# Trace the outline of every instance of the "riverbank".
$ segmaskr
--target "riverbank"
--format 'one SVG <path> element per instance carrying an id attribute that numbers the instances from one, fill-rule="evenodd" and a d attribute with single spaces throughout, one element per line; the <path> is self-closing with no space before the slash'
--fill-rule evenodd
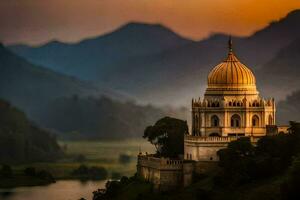
<path id="1" fill-rule="evenodd" d="M 55 181 L 47 180 L 36 177 L 31 177 L 23 175 L 18 175 L 17 177 L 7 178 L 1 178 L 0 181 L 0 188 L 12 188 L 28 186 L 37 186 L 48 185 L 54 183 L 55 183 Z"/>
<path id="2" fill-rule="evenodd" d="M 163 199 L 174 200 L 183 200 L 181 199 L 196 200 L 200 199 L 203 200 L 272 200 L 280 200 L 280 186 L 285 178 L 280 175 L 263 180 L 251 182 L 251 183 L 238 186 L 225 188 L 215 187 L 213 183 L 214 179 L 210 176 L 203 177 L 199 180 L 195 181 L 193 184 L 186 188 L 181 188 L 175 191 L 171 191 L 162 193 L 153 193 L 153 188 L 149 183 L 138 180 L 129 181 L 129 183 L 122 184 L 115 190 L 111 194 L 108 199 L 115 200 L 124 200 L 122 199 L 131 200 L 141 199 L 146 200 L 159 200 Z"/>
<path id="3" fill-rule="evenodd" d="M 116 140 L 108 141 L 60 141 L 59 144 L 64 149 L 65 157 L 55 162 L 47 163 L 45 162 L 41 163 L 21 164 L 12 166 L 13 173 L 19 176 L 14 179 L 0 180 L 0 188 L 27 186 L 45 185 L 51 183 L 51 182 L 32 177 L 24 176 L 23 171 L 27 168 L 35 168 L 36 171 L 46 171 L 50 173 L 56 181 L 65 180 L 78 180 L 83 178 L 72 173 L 78 169 L 82 164 L 89 168 L 104 168 L 107 172 L 107 179 L 117 179 L 123 176 L 132 176 L 136 171 L 136 157 L 141 147 L 145 151 L 151 152 L 153 150 L 153 146 L 145 140 L 135 139 L 125 141 Z M 91 179 L 87 177 L 86 180 Z M 123 159 L 124 157 L 128 159 Z"/>
<path id="4" fill-rule="evenodd" d="M 82 198 L 89 200 L 91 200 L 93 196 L 93 191 L 94 191 L 100 188 L 104 188 L 107 180 L 99 181 L 89 181 L 67 180 L 60 180 L 52 184 L 40 186 L 21 187 L 15 188 L 0 189 L 0 199 L 3 200 L 61 200 L 76 200 Z"/>

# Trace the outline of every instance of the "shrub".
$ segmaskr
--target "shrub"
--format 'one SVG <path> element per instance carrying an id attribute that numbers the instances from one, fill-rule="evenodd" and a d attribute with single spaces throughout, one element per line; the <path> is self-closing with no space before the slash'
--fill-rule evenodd
<path id="1" fill-rule="evenodd" d="M 50 182 L 55 182 L 55 180 L 50 172 L 49 172 L 45 170 L 43 170 L 39 171 L 36 175 L 37 177 L 43 180 L 46 180 Z"/>
<path id="2" fill-rule="evenodd" d="M 300 181 L 300 157 L 298 156 L 293 162 L 292 166 L 290 167 L 288 175 L 286 180 L 282 183 L 281 188 L 281 199 L 283 200 L 296 199 L 300 199 L 299 189 Z"/>
<path id="3" fill-rule="evenodd" d="M 119 157 L 119 162 L 123 164 L 131 163 L 130 162 L 131 160 L 131 156 L 130 156 L 126 154 L 120 154 Z"/>
<path id="4" fill-rule="evenodd" d="M 112 172 L 111 177 L 113 180 L 118 180 L 122 177 L 120 173 L 118 172 Z"/>
<path id="5" fill-rule="evenodd" d="M 102 167 L 91 167 L 89 170 L 89 174 L 88 174 L 90 178 L 91 179 L 95 179 L 99 180 L 106 179 L 108 177 L 108 173 L 106 169 Z"/>

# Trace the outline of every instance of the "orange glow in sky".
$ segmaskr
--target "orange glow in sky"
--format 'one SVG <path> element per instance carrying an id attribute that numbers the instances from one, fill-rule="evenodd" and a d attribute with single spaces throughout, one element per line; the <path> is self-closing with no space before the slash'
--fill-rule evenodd
<path id="1" fill-rule="evenodd" d="M 293 10 L 300 8 L 300 0 L 10 0 L 0 2 L 0 41 L 7 43 L 15 43 L 19 42 L 35 44 L 42 43 L 54 39 L 65 41 L 77 41 L 87 37 L 99 35 L 113 30 L 121 25 L 132 21 L 152 23 L 160 23 L 170 28 L 180 34 L 187 37 L 195 39 L 200 39 L 214 33 L 218 32 L 229 33 L 235 35 L 249 35 L 255 31 L 265 26 L 272 21 L 277 20 L 283 17 Z"/>

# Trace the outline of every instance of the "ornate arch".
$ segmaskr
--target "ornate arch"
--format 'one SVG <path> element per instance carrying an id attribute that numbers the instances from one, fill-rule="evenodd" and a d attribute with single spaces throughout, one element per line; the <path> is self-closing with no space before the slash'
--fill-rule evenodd
<path id="1" fill-rule="evenodd" d="M 219 127 L 219 117 L 215 115 L 214 114 L 211 118 L 211 127 Z"/>
<path id="2" fill-rule="evenodd" d="M 260 126 L 259 121 L 259 117 L 257 115 L 253 115 L 252 118 L 252 126 L 255 127 L 259 127 Z"/>
<path id="3" fill-rule="evenodd" d="M 235 114 L 231 116 L 231 127 L 236 127 L 236 128 L 241 126 L 241 117 L 237 114 Z"/>

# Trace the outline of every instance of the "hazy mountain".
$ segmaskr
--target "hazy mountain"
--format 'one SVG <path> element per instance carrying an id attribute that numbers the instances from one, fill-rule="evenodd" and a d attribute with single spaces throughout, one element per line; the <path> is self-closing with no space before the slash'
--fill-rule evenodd
<path id="1" fill-rule="evenodd" d="M 153 123 L 160 118 L 168 115 L 185 119 L 186 110 L 184 110 L 166 108 L 162 109 L 153 107 L 149 105 L 145 106 L 137 105 L 133 102 L 126 102 L 122 96 L 110 91 L 103 91 L 87 82 L 79 81 L 78 79 L 59 74 L 43 67 L 33 65 L 25 60 L 13 54 L 0 44 L 0 97 L 9 101 L 26 111 L 32 120 L 42 127 L 53 130 L 61 134 L 61 137 L 82 139 L 91 138 L 111 138 L 134 137 L 140 137 L 145 127 Z M 110 97 L 99 97 L 105 95 Z M 117 97 L 122 97 L 117 100 Z"/>
<path id="2" fill-rule="evenodd" d="M 63 153 L 58 144 L 55 137 L 47 132 L 39 128 L 34 125 L 29 121 L 24 113 L 18 109 L 12 106 L 7 102 L 0 99 L 0 163 L 11 163 L 47 161 L 52 161 L 62 157 Z"/>
<path id="3" fill-rule="evenodd" d="M 282 96 L 285 96 L 293 91 L 300 89 L 300 78 L 299 80 L 300 74 L 300 37 L 289 45 L 283 48 L 277 53 L 275 57 L 264 65 L 261 69 L 257 71 L 257 79 L 261 86 L 262 86 L 261 91 L 265 94 L 269 96 L 273 96 L 278 99 L 282 99 Z"/>
<path id="4" fill-rule="evenodd" d="M 154 107 L 150 105 L 145 106 L 137 105 L 133 102 L 119 102 L 106 97 L 97 98 L 93 97 L 82 97 L 74 96 L 72 97 L 65 97 L 56 99 L 47 105 L 43 110 L 39 122 L 42 126 L 59 131 L 61 137 L 69 139 L 88 139 L 111 138 L 126 138 L 141 137 L 145 128 L 159 119 L 167 115 L 184 119 L 187 118 L 183 115 L 188 111 L 184 109 L 180 110 L 176 109 L 176 114 L 171 112 L 173 110 L 167 109 L 162 109 Z"/>
<path id="5" fill-rule="evenodd" d="M 76 94 L 84 96 L 87 95 L 91 95 L 110 94 L 110 92 L 99 90 L 99 88 L 87 82 L 79 81 L 78 79 L 57 73 L 45 68 L 31 64 L 24 59 L 13 54 L 0 44 L 0 98 L 3 98 L 9 101 L 13 104 L 23 109 L 32 117 L 38 112 L 40 106 L 44 105 L 50 101 L 59 97 L 72 95 Z"/>
<path id="6" fill-rule="evenodd" d="M 89 39 L 84 40 L 78 43 L 72 44 L 68 44 L 54 41 L 39 47 L 34 48 L 22 45 L 10 47 L 13 51 L 29 60 L 29 61 L 46 66 L 61 72 L 79 77 L 83 79 L 92 80 L 98 80 L 119 69 L 119 65 L 114 67 L 115 63 L 121 64 L 128 59 L 145 55 L 149 55 L 162 52 L 167 49 L 173 48 L 189 42 L 190 41 L 180 37 L 168 29 L 160 25 L 141 24 L 135 23 L 130 23 L 109 34 Z"/>
<path id="7" fill-rule="evenodd" d="M 194 95 L 202 95 L 203 90 L 206 86 L 206 79 L 209 72 L 213 67 L 226 57 L 228 36 L 219 34 L 212 36 L 205 40 L 189 43 L 169 50 L 159 54 L 142 57 L 122 63 L 119 71 L 111 76 L 108 81 L 112 85 L 116 88 L 127 91 L 142 100 L 155 102 L 159 101 L 172 103 L 178 101 L 187 103 Z M 240 59 L 244 63 L 255 71 L 260 70 L 258 69 L 271 59 L 279 52 L 281 48 L 285 47 L 298 37 L 300 33 L 300 27 L 297 25 L 300 20 L 300 11 L 291 12 L 287 17 L 273 23 L 249 37 L 243 38 L 234 38 L 234 49 L 236 54 Z M 259 79 L 259 86 L 263 86 Z M 265 93 L 270 95 L 269 89 Z"/>
<path id="8" fill-rule="evenodd" d="M 54 66 L 52 69 L 86 79 L 94 81 L 98 83 L 124 92 L 136 97 L 138 100 L 163 104 L 172 103 L 186 103 L 194 96 L 202 95 L 203 90 L 206 86 L 206 78 L 209 70 L 226 56 L 227 50 L 227 40 L 228 36 L 220 34 L 214 35 L 206 39 L 197 42 L 184 39 L 162 26 L 158 25 L 135 24 L 131 23 L 111 33 L 96 38 L 85 40 L 79 43 L 73 44 L 68 44 L 57 42 L 49 43 L 40 47 L 17 46 L 9 47 L 15 52 L 36 63 L 43 64 L 46 66 Z M 298 24 L 300 20 L 300 11 L 293 11 L 284 18 L 276 22 L 272 22 L 270 25 L 248 37 L 234 38 L 234 48 L 237 55 L 243 63 L 255 70 L 257 70 L 276 55 L 281 48 L 285 47 L 299 36 L 300 32 L 300 27 Z"/>

